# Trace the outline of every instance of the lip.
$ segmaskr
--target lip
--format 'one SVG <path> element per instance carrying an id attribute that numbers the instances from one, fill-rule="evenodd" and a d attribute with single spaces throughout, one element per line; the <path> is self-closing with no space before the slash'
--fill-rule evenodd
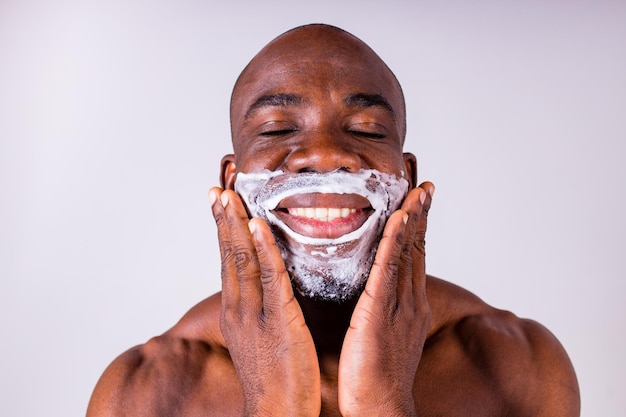
<path id="1" fill-rule="evenodd" d="M 308 193 L 290 196 L 282 200 L 272 212 L 279 219 L 295 233 L 313 238 L 336 239 L 344 235 L 359 229 L 366 221 L 373 211 L 368 199 L 356 194 L 342 194 Z"/>

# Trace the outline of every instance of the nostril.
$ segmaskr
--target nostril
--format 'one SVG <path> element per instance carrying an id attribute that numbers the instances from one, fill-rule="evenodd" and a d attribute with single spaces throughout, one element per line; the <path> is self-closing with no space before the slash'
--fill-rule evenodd
<path id="1" fill-rule="evenodd" d="M 317 173 L 321 172 L 311 167 L 304 167 L 299 169 L 295 172 L 300 173 Z M 342 166 L 333 170 L 333 172 L 341 171 L 344 172 L 351 173 L 354 171 L 351 167 L 347 166 Z"/>

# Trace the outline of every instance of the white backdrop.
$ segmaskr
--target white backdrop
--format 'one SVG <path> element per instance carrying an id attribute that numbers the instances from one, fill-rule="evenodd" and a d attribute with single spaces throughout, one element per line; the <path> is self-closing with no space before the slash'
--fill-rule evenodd
<path id="1" fill-rule="evenodd" d="M 418 155 L 421 180 L 430 179 L 438 186 L 429 226 L 428 272 L 468 288 L 493 305 L 542 322 L 554 332 L 568 350 L 580 379 L 584 416 L 626 416 L 625 284 L 626 180 L 626 3 L 622 1 L 579 1 L 473 2 L 316 1 L 304 6 L 293 2 L 128 1 L 0 0 L 0 415 L 15 417 L 28 416 L 66 417 L 84 415 L 88 398 L 101 372 L 118 353 L 168 329 L 189 307 L 219 289 L 219 262 L 216 233 L 205 192 L 217 182 L 220 157 L 229 152 L 228 99 L 235 77 L 256 51 L 280 32 L 304 23 L 325 22 L 341 26 L 369 43 L 393 69 L 404 87 L 408 106 L 408 149 Z"/>

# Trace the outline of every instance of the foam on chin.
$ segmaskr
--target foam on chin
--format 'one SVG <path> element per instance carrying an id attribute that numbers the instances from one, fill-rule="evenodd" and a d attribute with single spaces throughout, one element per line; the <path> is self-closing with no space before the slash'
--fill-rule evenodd
<path id="1" fill-rule="evenodd" d="M 295 288 L 304 296 L 329 300 L 345 300 L 360 290 L 368 277 L 382 231 L 390 214 L 399 207 L 408 190 L 408 181 L 391 174 L 382 173 L 376 170 L 361 170 L 355 174 L 339 170 L 328 173 L 310 173 L 286 174 L 281 171 L 264 170 L 256 173 L 238 173 L 234 188 L 242 197 L 252 216 L 263 218 L 271 227 Z M 313 238 L 296 233 L 272 213 L 282 199 L 293 195 L 307 193 L 358 194 L 368 199 L 374 211 L 361 227 L 336 239 Z"/>

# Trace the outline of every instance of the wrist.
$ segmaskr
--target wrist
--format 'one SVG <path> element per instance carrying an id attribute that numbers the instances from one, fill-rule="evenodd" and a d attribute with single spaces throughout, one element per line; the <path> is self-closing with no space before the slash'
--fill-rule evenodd
<path id="1" fill-rule="evenodd" d="M 302 417 L 319 417 L 320 412 L 320 408 L 311 407 L 301 404 L 286 403 L 285 401 L 258 401 L 250 403 L 246 403 L 244 407 L 244 417 L 291 417 L 295 416 Z"/>
<path id="2" fill-rule="evenodd" d="M 391 402 L 387 402 L 368 407 L 363 407 L 363 405 L 357 407 L 353 410 L 342 410 L 342 415 L 345 417 L 417 417 L 417 414 L 413 398 L 411 397 L 410 399 Z"/>

